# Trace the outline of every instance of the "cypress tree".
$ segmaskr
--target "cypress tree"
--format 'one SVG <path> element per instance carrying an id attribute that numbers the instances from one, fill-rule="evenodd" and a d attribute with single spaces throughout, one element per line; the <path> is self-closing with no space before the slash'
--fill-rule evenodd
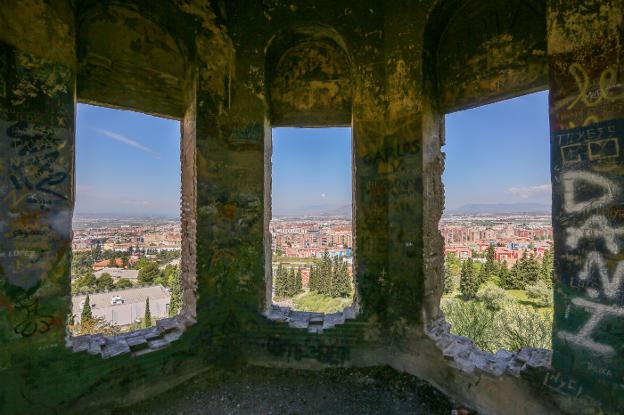
<path id="1" fill-rule="evenodd" d="M 322 260 L 320 268 L 319 283 L 319 293 L 327 296 L 331 296 L 332 269 L 332 261 L 327 250 L 326 252 L 325 250 Z"/>
<path id="2" fill-rule="evenodd" d="M 482 285 L 483 283 L 487 282 L 490 277 L 490 275 L 487 270 L 486 264 L 482 264 L 482 265 L 479 270 L 477 276 L 477 282 L 478 286 Z"/>
<path id="3" fill-rule="evenodd" d="M 170 291 L 171 295 L 170 299 L 169 316 L 174 316 L 178 314 L 182 306 L 182 294 L 181 273 L 179 268 L 177 268 L 168 276 L 168 284 Z"/>
<path id="4" fill-rule="evenodd" d="M 451 267 L 445 266 L 444 271 L 444 293 L 449 294 L 453 292 L 454 290 L 454 284 L 452 272 L 450 268 Z"/>
<path id="5" fill-rule="evenodd" d="M 151 315 L 150 309 L 149 306 L 149 297 L 147 297 L 146 300 L 145 306 L 145 310 L 143 322 L 144 327 L 147 328 L 152 326 Z"/>
<path id="6" fill-rule="evenodd" d="M 487 281 L 490 278 L 496 274 L 497 268 L 495 260 L 495 248 L 493 244 L 490 244 L 487 250 L 486 257 L 486 262 L 484 265 L 484 274 L 485 278 L 483 282 Z"/>
<path id="7" fill-rule="evenodd" d="M 90 298 L 88 294 L 87 295 L 83 304 L 83 307 L 81 315 L 81 324 L 83 324 L 87 322 L 93 318 L 90 303 Z"/>
<path id="8" fill-rule="evenodd" d="M 551 287 L 554 279 L 554 261 L 552 252 L 549 250 L 545 252 L 542 262 L 541 271 L 541 278 L 549 288 Z"/>
<path id="9" fill-rule="evenodd" d="M 298 268 L 297 270 L 295 282 L 295 295 L 303 291 L 302 275 L 302 271 L 301 268 Z"/>
<path id="10" fill-rule="evenodd" d="M 291 298 L 294 294 L 296 289 L 296 276 L 295 272 L 293 268 L 290 268 L 287 272 L 287 277 L 286 296 Z"/>
<path id="11" fill-rule="evenodd" d="M 311 292 L 316 290 L 315 285 L 315 278 L 316 280 L 315 273 L 316 273 L 315 269 L 316 269 L 315 265 L 312 264 L 310 268 L 310 271 L 308 281 L 308 290 Z"/>
<path id="12" fill-rule="evenodd" d="M 335 297 L 348 297 L 351 293 L 351 284 L 350 277 L 348 273 L 347 266 L 346 262 L 342 261 L 336 261 L 334 273 L 334 285 L 332 288 L 334 298 Z"/>
<path id="13" fill-rule="evenodd" d="M 499 273 L 500 285 L 501 287 L 506 289 L 510 289 L 513 287 L 512 274 L 508 268 L 508 264 L 506 260 L 505 260 L 501 263 Z"/>
<path id="14" fill-rule="evenodd" d="M 275 277 L 275 293 L 277 297 L 283 297 L 287 296 L 287 283 L 288 285 L 287 276 L 287 272 L 284 268 L 282 263 L 279 263 L 277 271 Z"/>
<path id="15" fill-rule="evenodd" d="M 475 297 L 477 293 L 479 286 L 477 279 L 476 271 L 474 267 L 472 259 L 467 258 L 462 265 L 462 268 L 460 276 L 460 291 L 466 298 L 471 299 Z"/>

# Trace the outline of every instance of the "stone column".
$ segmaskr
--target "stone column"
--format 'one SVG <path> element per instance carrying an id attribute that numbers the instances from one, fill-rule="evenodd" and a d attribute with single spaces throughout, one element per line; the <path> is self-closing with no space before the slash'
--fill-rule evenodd
<path id="1" fill-rule="evenodd" d="M 622 393 L 624 338 L 624 222 L 624 156 L 624 51 L 622 35 L 622 16 L 624 9 L 621 1 L 589 1 L 550 1 L 548 15 L 548 45 L 550 80 L 551 166 L 553 190 L 553 220 L 555 239 L 555 319 L 553 333 L 553 373 L 548 374 L 544 383 L 558 392 L 575 397 L 587 397 L 601 402 L 607 408 L 621 412 L 624 408 Z"/>

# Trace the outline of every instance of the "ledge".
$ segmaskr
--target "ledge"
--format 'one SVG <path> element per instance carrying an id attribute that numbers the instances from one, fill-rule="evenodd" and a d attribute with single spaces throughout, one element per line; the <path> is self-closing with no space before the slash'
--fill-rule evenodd
<path id="1" fill-rule="evenodd" d="M 427 330 L 428 335 L 442 352 L 445 358 L 451 361 L 451 365 L 469 374 L 474 374 L 481 372 L 491 376 L 497 377 L 507 374 L 517 377 L 528 368 L 541 368 L 548 370 L 551 364 L 552 350 L 524 348 L 516 352 L 512 352 L 502 349 L 493 354 L 479 350 L 471 339 L 455 335 L 450 332 L 451 325 L 442 318 L 431 323 Z"/>
<path id="2" fill-rule="evenodd" d="M 355 319 L 357 313 L 355 305 L 348 306 L 341 312 L 327 314 L 323 313 L 308 312 L 291 310 L 289 307 L 284 307 L 271 305 L 269 309 L 264 315 L 269 319 L 278 322 L 287 323 L 289 327 L 304 329 L 311 333 L 322 333 L 324 329 L 329 329 L 343 323 L 347 320 Z"/>
<path id="3" fill-rule="evenodd" d="M 179 315 L 174 317 L 164 319 L 157 321 L 155 326 L 126 333 L 114 336 L 105 336 L 101 334 L 85 335 L 74 337 L 70 337 L 68 341 L 68 346 L 74 352 L 85 352 L 95 355 L 99 355 L 105 359 L 126 354 L 130 354 L 137 356 L 161 349 L 180 338 L 186 329 L 196 322 L 192 317 L 184 315 Z"/>

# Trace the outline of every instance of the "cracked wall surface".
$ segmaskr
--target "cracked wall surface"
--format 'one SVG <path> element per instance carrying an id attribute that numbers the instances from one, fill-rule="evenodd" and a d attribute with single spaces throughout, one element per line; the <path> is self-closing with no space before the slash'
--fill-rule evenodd
<path id="1" fill-rule="evenodd" d="M 622 0 L 449 1 L 393 2 L 374 0 L 324 2 L 267 0 L 262 2 L 174 0 L 160 2 L 132 1 L 0 0 L 0 378 L 0 413 L 85 412 L 143 400 L 211 368 L 242 364 L 314 369 L 332 366 L 390 366 L 430 382 L 458 402 L 487 414 L 621 413 L 623 310 L 620 266 L 622 106 Z M 546 88 L 550 89 L 550 106 L 556 259 L 554 350 L 501 351 L 494 355 L 478 351 L 470 340 L 451 335 L 438 306 L 443 287 L 443 246 L 437 227 L 444 203 L 443 170 L 444 113 Z M 125 108 L 182 120 L 182 146 L 184 191 L 182 196 L 185 270 L 184 316 L 163 322 L 155 328 L 113 338 L 77 337 L 67 342 L 65 324 L 70 305 L 71 218 L 74 200 L 74 130 L 76 101 Z M 265 143 L 275 125 L 319 126 L 351 124 L 353 133 L 357 307 L 335 315 L 297 313 L 270 307 L 266 275 L 266 154 Z"/>

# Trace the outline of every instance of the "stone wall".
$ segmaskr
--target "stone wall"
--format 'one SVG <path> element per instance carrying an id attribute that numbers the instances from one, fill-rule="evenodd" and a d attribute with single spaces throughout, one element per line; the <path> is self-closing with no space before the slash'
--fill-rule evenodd
<path id="1" fill-rule="evenodd" d="M 622 131 L 622 1 L 450 1 L 392 2 L 375 0 L 264 2 L 173 0 L 160 2 L 124 1 L 3 0 L 0 9 L 0 221 L 0 378 L 0 413 L 84 412 L 139 401 L 177 384 L 202 371 L 244 363 L 295 368 L 390 365 L 431 382 L 458 401 L 483 413 L 621 413 L 624 407 L 620 392 L 622 321 L 619 260 L 620 142 Z M 442 288 L 442 243 L 437 227 L 443 204 L 443 113 L 550 87 L 557 273 L 553 353 L 539 350 L 503 351 L 493 355 L 477 351 L 470 340 L 452 336 L 438 307 Z M 70 306 L 69 270 L 73 187 L 75 105 L 77 101 L 130 109 L 182 120 L 183 178 L 185 301 L 184 316 L 129 336 L 72 339 L 67 348 L 65 322 Z M 267 172 L 271 126 L 353 126 L 356 304 L 338 315 L 301 314 L 269 307 L 266 244 L 269 205 Z"/>

